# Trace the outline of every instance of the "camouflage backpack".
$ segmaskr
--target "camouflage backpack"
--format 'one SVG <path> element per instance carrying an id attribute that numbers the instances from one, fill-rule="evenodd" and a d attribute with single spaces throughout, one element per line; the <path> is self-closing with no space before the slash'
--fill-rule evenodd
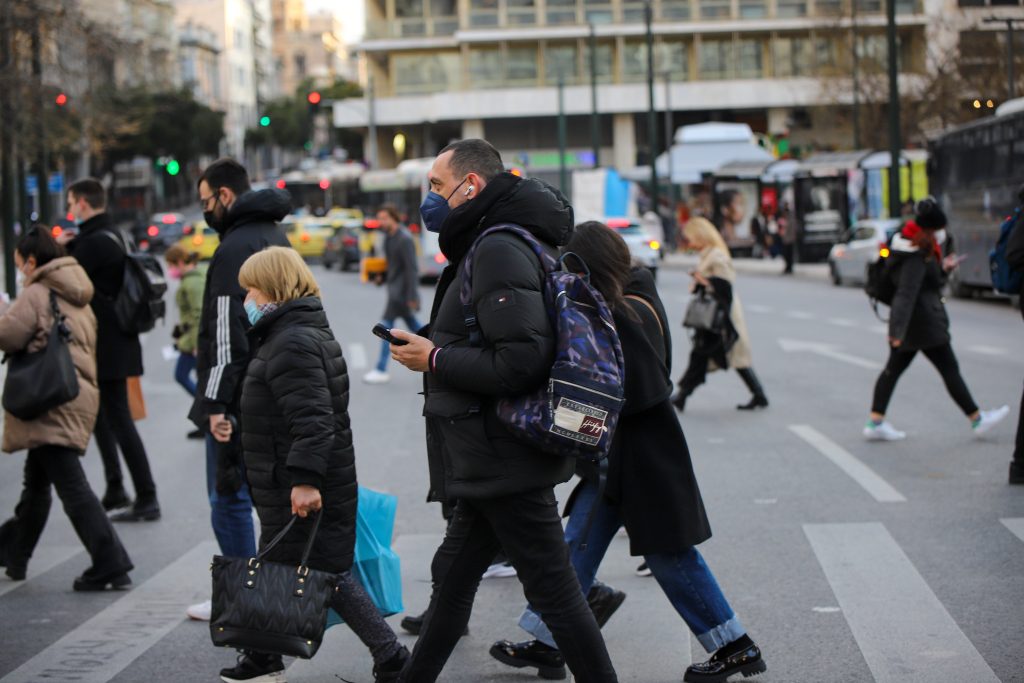
<path id="1" fill-rule="evenodd" d="M 623 404 L 624 359 L 612 315 L 601 294 L 589 284 L 588 275 L 579 275 L 566 269 L 546 252 L 530 232 L 515 224 L 499 224 L 484 231 L 472 246 L 464 260 L 460 298 L 472 344 L 479 346 L 482 340 L 472 300 L 472 264 L 475 251 L 481 240 L 495 232 L 509 232 L 523 239 L 537 255 L 543 271 L 543 297 L 556 339 L 554 360 L 547 384 L 531 394 L 499 399 L 496 405 L 497 419 L 520 439 L 545 452 L 595 462 L 606 459 Z"/>

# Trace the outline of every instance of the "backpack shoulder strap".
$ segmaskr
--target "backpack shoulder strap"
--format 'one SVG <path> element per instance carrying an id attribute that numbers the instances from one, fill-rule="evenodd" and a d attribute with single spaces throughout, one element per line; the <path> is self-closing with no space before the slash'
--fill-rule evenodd
<path id="1" fill-rule="evenodd" d="M 128 244 L 122 235 L 109 230 L 101 229 L 97 231 L 106 236 L 117 244 L 126 255 L 131 254 Z"/>

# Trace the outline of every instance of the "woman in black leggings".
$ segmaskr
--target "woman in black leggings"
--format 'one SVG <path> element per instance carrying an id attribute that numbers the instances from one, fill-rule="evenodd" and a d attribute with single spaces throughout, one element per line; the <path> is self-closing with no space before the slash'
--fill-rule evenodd
<path id="1" fill-rule="evenodd" d="M 949 320 L 943 303 L 941 290 L 945 284 L 947 275 L 959 262 L 942 233 L 946 225 L 946 218 L 942 210 L 931 197 L 918 202 L 915 215 L 893 239 L 886 274 L 895 286 L 889 325 L 890 358 L 876 382 L 870 417 L 862 432 L 868 440 L 890 441 L 903 439 L 906 435 L 884 419 L 887 407 L 899 377 L 920 350 L 939 371 L 950 395 L 971 422 L 975 434 L 985 433 L 1009 414 L 1008 406 L 986 411 L 979 411 L 961 375 L 957 360 L 950 343 Z M 943 256 L 944 243 L 947 254 Z"/>

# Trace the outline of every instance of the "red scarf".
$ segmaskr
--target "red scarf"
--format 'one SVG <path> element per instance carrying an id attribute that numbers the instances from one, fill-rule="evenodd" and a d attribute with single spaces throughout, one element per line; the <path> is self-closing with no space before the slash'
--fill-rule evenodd
<path id="1" fill-rule="evenodd" d="M 930 247 L 934 253 L 937 260 L 942 261 L 942 256 L 941 249 L 935 237 L 933 231 L 926 231 L 918 225 L 912 220 L 908 220 L 901 232 L 901 234 L 919 248 L 926 249 Z"/>

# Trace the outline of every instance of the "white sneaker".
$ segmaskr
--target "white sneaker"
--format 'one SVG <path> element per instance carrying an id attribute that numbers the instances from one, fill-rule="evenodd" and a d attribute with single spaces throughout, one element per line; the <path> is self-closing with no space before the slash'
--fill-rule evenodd
<path id="1" fill-rule="evenodd" d="M 870 441 L 895 441 L 904 439 L 907 435 L 903 432 L 898 430 L 888 421 L 884 421 L 877 425 L 870 421 L 865 426 L 863 430 L 863 434 L 866 439 Z"/>
<path id="2" fill-rule="evenodd" d="M 637 576 L 644 577 L 648 577 L 652 576 L 653 572 L 649 567 L 647 562 L 645 561 L 636 568 L 635 573 Z"/>
<path id="3" fill-rule="evenodd" d="M 1007 416 L 1010 411 L 1009 406 L 1003 405 L 1002 407 L 986 411 L 982 410 L 979 417 L 972 426 L 973 432 L 979 435 L 988 431 Z"/>
<path id="4" fill-rule="evenodd" d="M 390 377 L 386 372 L 382 372 L 376 369 L 375 369 L 363 376 L 363 381 L 368 384 L 384 384 L 390 381 Z"/>
<path id="5" fill-rule="evenodd" d="M 186 609 L 186 613 L 189 618 L 200 621 L 211 621 L 212 602 L 208 600 L 204 602 L 192 605 Z"/>
<path id="6" fill-rule="evenodd" d="M 506 562 L 496 563 L 489 566 L 482 576 L 483 579 L 494 578 L 507 578 L 517 576 L 517 571 L 510 563 Z"/>

